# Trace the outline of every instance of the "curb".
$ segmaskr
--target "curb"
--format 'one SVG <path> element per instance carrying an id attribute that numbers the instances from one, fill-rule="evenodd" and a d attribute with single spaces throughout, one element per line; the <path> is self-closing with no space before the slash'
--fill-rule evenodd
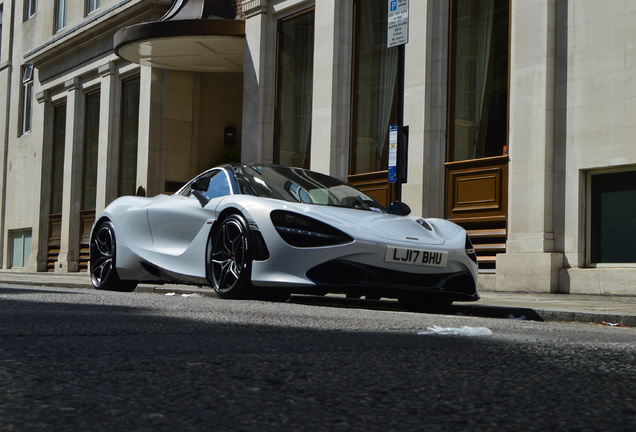
<path id="1" fill-rule="evenodd" d="M 505 319 L 515 319 L 545 322 L 574 322 L 591 324 L 618 323 L 622 326 L 631 327 L 636 327 L 636 314 L 622 314 L 615 311 L 597 312 L 588 312 L 570 307 L 559 309 L 552 307 L 546 309 L 523 306 L 524 301 L 521 297 L 518 305 L 498 304 L 496 299 L 490 299 L 491 303 L 483 303 L 483 299 L 476 303 L 454 303 L 448 310 L 438 312 L 444 314 L 459 315 Z M 20 285 L 42 286 L 66 288 L 77 288 L 94 289 L 88 277 L 66 277 L 53 275 L 49 278 L 36 278 L 30 279 L 28 274 L 21 274 L 13 278 L 1 277 L 8 275 L 0 273 L 0 283 Z M 368 307 L 371 301 L 377 308 L 398 311 L 404 311 L 395 301 L 386 300 L 364 300 L 346 299 L 342 297 L 331 296 L 327 297 L 306 297 L 296 303 L 311 304 L 327 304 L 363 308 Z M 141 284 L 136 288 L 136 292 L 166 294 L 172 293 L 189 294 L 195 293 L 205 297 L 216 297 L 212 289 L 198 286 L 167 284 L 163 285 L 151 284 Z"/>

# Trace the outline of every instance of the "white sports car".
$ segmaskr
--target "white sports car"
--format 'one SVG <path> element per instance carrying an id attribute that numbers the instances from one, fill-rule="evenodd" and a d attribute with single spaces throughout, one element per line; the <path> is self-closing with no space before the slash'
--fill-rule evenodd
<path id="1" fill-rule="evenodd" d="M 471 242 L 464 229 L 446 220 L 407 216 L 410 211 L 403 203 L 391 204 L 389 211 L 360 191 L 335 178 L 303 169 L 261 164 L 253 165 L 235 164 L 213 168 L 196 177 L 173 195 L 159 195 L 153 198 L 127 196 L 115 200 L 97 217 L 91 233 L 90 272 L 92 283 L 96 289 L 131 291 L 141 282 L 211 285 L 220 298 L 242 298 L 266 294 L 287 296 L 291 293 L 345 293 L 350 296 L 385 297 L 398 298 L 407 308 L 420 309 L 448 306 L 455 300 L 474 301 L 479 299 L 476 286 L 477 260 Z"/>

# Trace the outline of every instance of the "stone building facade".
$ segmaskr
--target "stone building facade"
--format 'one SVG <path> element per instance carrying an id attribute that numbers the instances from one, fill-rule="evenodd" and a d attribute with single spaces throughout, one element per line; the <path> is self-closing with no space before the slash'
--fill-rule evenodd
<path id="1" fill-rule="evenodd" d="M 636 6 L 631 0 L 412 0 L 408 2 L 409 41 L 401 48 L 386 46 L 390 0 L 251 0 L 241 1 L 167 0 L 0 0 L 0 100 L 4 102 L 0 138 L 0 265 L 4 271 L 80 272 L 87 267 L 87 236 L 93 216 L 119 195 L 168 193 L 205 168 L 222 161 L 269 162 L 308 167 L 347 180 L 386 204 L 399 192 L 387 179 L 388 127 L 398 121 L 400 106 L 408 129 L 407 180 L 399 193 L 417 215 L 451 218 L 469 230 L 479 254 L 481 289 L 636 296 L 636 122 L 631 109 L 636 103 L 636 37 L 632 37 Z M 232 12 L 221 17 L 207 12 L 218 5 Z M 219 18 L 243 33 L 226 33 Z"/>

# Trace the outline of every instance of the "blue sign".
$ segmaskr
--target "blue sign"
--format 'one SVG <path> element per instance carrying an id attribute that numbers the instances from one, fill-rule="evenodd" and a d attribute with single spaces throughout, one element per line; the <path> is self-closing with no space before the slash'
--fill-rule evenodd
<path id="1" fill-rule="evenodd" d="M 398 125 L 390 125 L 389 130 L 389 140 L 388 163 L 388 183 L 397 183 L 397 153 L 398 131 Z"/>

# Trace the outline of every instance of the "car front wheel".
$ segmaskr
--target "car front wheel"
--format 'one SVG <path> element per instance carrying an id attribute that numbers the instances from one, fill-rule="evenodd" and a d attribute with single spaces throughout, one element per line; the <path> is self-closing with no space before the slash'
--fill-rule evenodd
<path id="1" fill-rule="evenodd" d="M 219 297 L 226 299 L 248 298 L 252 288 L 251 281 L 251 255 L 249 247 L 249 233 L 245 219 L 239 214 L 231 214 L 224 219 L 219 227 L 212 234 L 208 246 L 208 277 L 215 291 Z"/>
<path id="2" fill-rule="evenodd" d="M 111 221 L 103 221 L 95 231 L 91 240 L 90 247 L 90 268 L 91 282 L 96 289 L 124 292 L 131 292 L 137 287 L 137 282 L 129 280 L 121 280 L 118 275 L 115 267 L 116 249 L 115 231 Z"/>

